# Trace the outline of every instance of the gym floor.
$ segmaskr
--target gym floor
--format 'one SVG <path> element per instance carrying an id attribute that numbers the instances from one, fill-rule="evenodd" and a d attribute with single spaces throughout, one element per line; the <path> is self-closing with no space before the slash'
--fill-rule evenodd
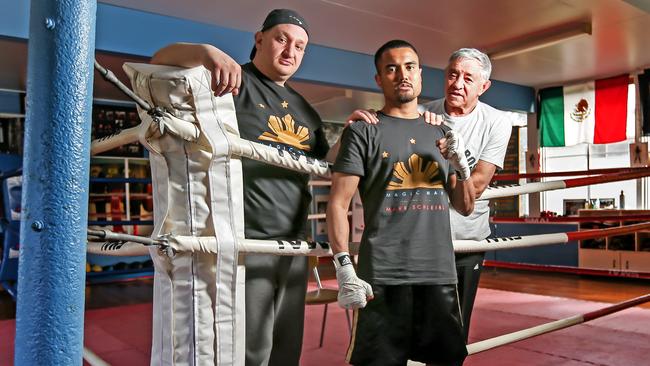
<path id="1" fill-rule="evenodd" d="M 590 311 L 614 303 L 650 293 L 650 281 L 644 280 L 598 277 L 489 268 L 483 271 L 469 343 L 553 320 Z M 643 330 L 650 321 L 650 310 L 650 302 L 638 307 L 594 321 L 592 326 L 581 325 L 549 335 L 538 337 L 470 357 L 465 365 L 492 365 L 496 360 L 503 365 L 533 364 L 538 365 L 555 365 L 559 363 L 570 365 L 629 365 L 643 363 L 650 339 L 650 333 Z M 150 335 L 150 309 L 153 287 L 153 279 L 139 279 L 117 283 L 88 285 L 86 291 L 86 345 L 111 364 L 133 365 L 146 364 Z M 343 359 L 348 337 L 343 310 L 334 305 L 330 307 L 323 347 L 318 347 L 323 312 L 321 307 L 307 307 L 306 326 L 301 365 L 346 365 Z M 0 335 L 13 338 L 15 304 L 6 292 L 0 290 L 0 321 Z M 334 271 L 326 264 L 320 264 L 320 272 L 326 286 L 335 286 Z M 0 366 L 11 365 L 12 343 L 4 343 L 6 347 L 0 347 Z M 117 330 L 129 339 L 120 339 L 112 332 L 111 327 L 124 327 L 126 322 L 135 330 Z M 639 344 L 631 348 L 619 349 L 630 342 Z M 114 322 L 116 317 L 124 320 L 119 326 Z M 606 358 L 611 354 L 618 354 L 615 358 Z"/>

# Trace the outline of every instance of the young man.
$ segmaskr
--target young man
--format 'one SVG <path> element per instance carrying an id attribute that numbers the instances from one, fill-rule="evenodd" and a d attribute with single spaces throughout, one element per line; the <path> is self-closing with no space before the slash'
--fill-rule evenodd
<path id="1" fill-rule="evenodd" d="M 350 125 L 343 133 L 341 148 L 335 163 L 327 215 L 329 237 L 335 256 L 340 306 L 356 309 L 353 335 L 348 353 L 348 362 L 357 365 L 403 365 L 410 359 L 431 364 L 452 365 L 461 364 L 466 354 L 456 292 L 456 279 L 449 221 L 449 202 L 460 212 L 467 215 L 473 211 L 475 193 L 473 185 L 468 183 L 469 167 L 463 153 L 462 141 L 444 127 L 427 124 L 417 111 L 417 99 L 421 90 L 421 72 L 418 55 L 414 47 L 405 41 L 395 40 L 384 44 L 375 55 L 376 81 L 385 96 L 385 105 L 378 113 L 379 122 L 375 125 L 362 123 Z M 364 207 L 365 228 L 359 254 L 359 278 L 355 273 L 348 252 L 349 233 L 347 212 L 351 199 L 358 187 Z"/>
<path id="2" fill-rule="evenodd" d="M 479 98 L 490 86 L 491 63 L 487 55 L 475 49 L 469 48 L 462 48 L 452 54 L 445 70 L 445 98 L 434 101 L 424 105 L 427 111 L 443 117 L 446 126 L 459 133 L 465 142 L 465 155 L 472 171 L 469 180 L 474 187 L 477 197 L 481 195 L 490 182 L 497 168 L 502 169 L 506 151 L 512 128 L 510 122 L 504 113 L 484 103 L 480 102 Z M 465 336 L 467 340 L 471 315 L 483 264 L 484 252 L 456 254 L 456 268 L 458 275 L 458 285 Z M 466 217 L 451 209 L 450 214 L 453 239 L 482 240 L 490 236 L 489 219 L 489 201 L 484 200 L 476 202 L 474 213 Z M 425 113 L 425 118 L 431 118 L 430 114 Z"/>
<path id="3" fill-rule="evenodd" d="M 211 45 L 178 43 L 160 49 L 152 58 L 152 63 L 188 67 L 203 65 L 212 72 L 212 88 L 217 96 L 232 92 L 241 136 L 246 139 L 269 145 L 289 153 L 323 159 L 329 150 L 317 112 L 296 92 L 286 82 L 300 67 L 308 42 L 308 27 L 306 21 L 295 11 L 277 8 L 268 14 L 259 32 L 255 33 L 255 44 L 251 54 L 251 62 L 240 66 L 228 55 Z M 302 346 L 305 295 L 308 275 L 306 258 L 268 255 L 247 255 L 245 260 L 246 270 L 246 366 L 271 365 L 298 365 Z M 247 159 L 242 160 L 244 189 L 245 236 L 252 239 L 305 239 L 308 231 L 307 216 L 311 197 L 307 185 L 310 176 Z M 355 111 L 348 120 L 371 120 L 361 112 Z"/>

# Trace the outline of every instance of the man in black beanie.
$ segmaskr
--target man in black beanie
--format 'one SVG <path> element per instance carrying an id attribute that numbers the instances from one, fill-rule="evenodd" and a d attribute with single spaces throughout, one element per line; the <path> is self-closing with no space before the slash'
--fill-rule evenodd
<path id="1" fill-rule="evenodd" d="M 302 96 L 285 83 L 299 69 L 309 37 L 307 22 L 296 12 L 286 9 L 275 9 L 268 14 L 260 31 L 255 33 L 255 44 L 251 53 L 251 62 L 240 66 L 228 55 L 211 45 L 179 43 L 160 49 L 152 58 L 151 63 L 189 67 L 202 65 L 212 72 L 212 88 L 217 96 L 232 92 L 241 137 L 271 146 L 285 152 L 320 159 L 325 158 L 329 148 L 321 126 L 321 118 Z M 306 257 L 296 257 L 250 254 L 246 256 L 246 365 L 298 365 L 302 346 L 305 295 L 308 274 Z M 311 196 L 308 189 L 308 175 L 272 166 L 248 159 L 242 159 L 244 191 L 245 237 L 251 239 L 305 239 L 308 232 L 307 217 Z M 375 117 L 364 111 L 356 111 L 347 119 L 374 122 Z"/>

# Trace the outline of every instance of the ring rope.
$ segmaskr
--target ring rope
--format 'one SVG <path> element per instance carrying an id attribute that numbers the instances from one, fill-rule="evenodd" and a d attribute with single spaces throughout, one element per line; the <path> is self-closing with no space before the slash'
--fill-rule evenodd
<path id="1" fill-rule="evenodd" d="M 99 357 L 99 356 L 89 349 L 85 347 L 83 349 L 83 360 L 91 366 L 110 366 L 110 364 L 105 361 Z"/>
<path id="2" fill-rule="evenodd" d="M 549 172 L 527 173 L 505 174 L 495 174 L 492 179 L 494 181 L 504 181 L 502 180 L 511 181 L 521 179 L 530 179 L 550 177 L 557 177 L 580 176 L 602 174 L 613 174 L 633 172 L 642 171 L 647 169 L 647 167 L 641 167 L 635 168 L 629 167 L 631 168 L 608 168 L 577 171 Z"/>
<path id="3" fill-rule="evenodd" d="M 88 230 L 89 236 L 106 241 L 99 243 L 92 241 L 88 243 L 88 253 L 119 256 L 134 255 L 146 255 L 148 251 L 147 246 L 155 246 L 171 255 L 177 252 L 194 252 L 218 254 L 216 238 L 212 237 L 180 236 L 166 236 L 156 239 L 112 232 L 108 230 Z M 478 241 L 474 240 L 453 240 L 454 251 L 460 253 L 499 250 L 557 244 L 565 244 L 572 241 L 591 239 L 609 236 L 633 233 L 640 230 L 650 229 L 650 222 L 605 229 L 595 229 L 561 233 L 491 238 Z M 332 256 L 330 243 L 299 240 L 268 240 L 246 239 L 240 238 L 237 243 L 240 252 L 296 256 L 300 255 L 319 256 Z M 352 251 L 358 250 L 358 243 L 356 249 L 351 247 Z"/>
<path id="4" fill-rule="evenodd" d="M 491 187 L 488 187 L 477 200 L 486 200 L 532 193 L 537 193 L 554 190 L 606 183 L 635 179 L 650 176 L 650 169 L 645 169 L 638 171 L 614 175 L 601 175 L 590 177 L 577 178 L 544 182 L 538 182 Z"/>
<path id="5" fill-rule="evenodd" d="M 556 223 L 554 222 L 562 223 L 595 222 L 626 221 L 650 221 L 650 214 L 624 214 L 626 215 L 594 216 L 593 217 L 587 216 L 565 216 L 543 217 L 519 217 L 515 218 L 501 217 L 495 217 L 489 219 L 493 223 Z"/>
<path id="6" fill-rule="evenodd" d="M 228 139 L 231 154 L 267 163 L 268 164 L 293 170 L 305 173 L 314 174 L 324 177 L 330 177 L 329 165 L 327 162 L 308 157 L 304 155 L 298 155 L 283 151 L 276 148 L 251 141 L 229 134 Z"/>
<path id="7" fill-rule="evenodd" d="M 631 307 L 650 301 L 650 294 L 646 294 L 611 306 L 587 313 L 573 316 L 529 328 L 488 339 L 467 345 L 467 350 L 469 355 L 476 354 L 497 347 L 505 345 L 540 335 L 569 327 L 599 318 Z"/>
<path id="8" fill-rule="evenodd" d="M 140 124 L 134 127 L 122 130 L 114 134 L 96 139 L 91 142 L 91 155 L 96 155 L 100 153 L 108 151 L 126 144 L 134 143 L 139 141 L 139 133 L 143 125 L 142 121 Z"/>
<path id="9" fill-rule="evenodd" d="M 91 240 L 87 245 L 87 253 L 114 256 L 140 256 L 149 254 L 149 248 L 155 247 L 172 257 L 178 251 L 187 252 L 194 252 L 218 254 L 215 238 L 211 237 L 177 236 L 166 236 L 158 239 L 114 232 L 102 229 L 100 230 L 88 230 L 88 235 Z M 239 252 L 283 255 L 294 256 L 302 255 L 317 256 L 331 256 L 332 252 L 329 243 L 312 241 L 296 240 L 268 240 L 246 239 L 239 238 L 238 243 Z M 350 243 L 350 251 L 354 253 L 358 252 L 359 243 Z"/>
<path id="10" fill-rule="evenodd" d="M 490 238 L 479 241 L 469 240 L 453 240 L 454 252 L 477 252 L 528 247 L 555 244 L 564 244 L 571 241 L 591 239 L 622 234 L 632 233 L 650 228 L 650 222 L 642 223 L 612 228 L 584 230 L 562 233 L 542 234 L 522 236 Z"/>

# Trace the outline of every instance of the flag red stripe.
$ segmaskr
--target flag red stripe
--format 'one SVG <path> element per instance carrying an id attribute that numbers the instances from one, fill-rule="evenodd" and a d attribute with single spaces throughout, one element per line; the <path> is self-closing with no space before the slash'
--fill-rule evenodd
<path id="1" fill-rule="evenodd" d="M 606 79 L 596 80 L 595 85 L 596 90 L 595 97 L 595 117 L 594 144 L 600 144 L 624 141 L 626 137 L 627 103 L 629 76 L 627 75 L 620 76 Z"/>

